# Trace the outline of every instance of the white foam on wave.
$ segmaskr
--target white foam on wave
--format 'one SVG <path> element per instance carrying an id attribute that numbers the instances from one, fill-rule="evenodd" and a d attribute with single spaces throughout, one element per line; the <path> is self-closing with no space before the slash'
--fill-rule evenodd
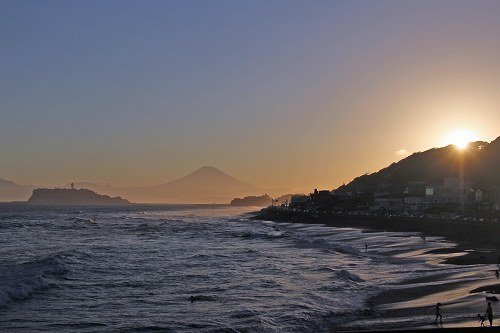
<path id="1" fill-rule="evenodd" d="M 247 229 L 247 230 L 242 231 L 239 235 L 239 237 L 246 238 L 277 238 L 284 237 L 285 233 L 282 231 L 275 230 L 267 231 L 259 231 Z"/>
<path id="2" fill-rule="evenodd" d="M 48 258 L 36 261 L 17 264 L 1 268 L 3 272 L 0 275 L 0 306 L 7 306 L 10 302 L 25 299 L 29 297 L 37 291 L 47 289 L 51 286 L 47 279 L 52 276 L 65 273 L 67 270 L 63 262 L 58 257 Z"/>
<path id="3" fill-rule="evenodd" d="M 90 218 L 75 217 L 71 217 L 66 219 L 68 221 L 78 222 L 89 223 L 95 223 L 95 220 Z"/>
<path id="4" fill-rule="evenodd" d="M 246 227 L 242 228 L 231 228 L 227 230 L 229 236 L 234 237 L 250 239 L 272 239 L 277 238 L 288 237 L 286 230 L 282 228 L 275 224 L 256 223 L 252 224 L 240 225 Z"/>
<path id="5" fill-rule="evenodd" d="M 306 235 L 302 234 L 303 235 L 295 235 L 294 237 L 297 247 L 302 248 L 318 248 L 339 253 L 357 256 L 361 254 L 361 251 L 357 248 L 351 245 L 344 243 L 339 242 L 333 238 L 322 238 L 315 236 Z"/>

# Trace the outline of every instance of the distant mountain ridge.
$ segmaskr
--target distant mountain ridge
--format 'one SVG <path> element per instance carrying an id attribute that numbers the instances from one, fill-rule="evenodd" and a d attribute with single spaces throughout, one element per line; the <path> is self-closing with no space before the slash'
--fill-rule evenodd
<path id="1" fill-rule="evenodd" d="M 269 189 L 264 189 L 256 186 L 250 183 L 239 180 L 231 176 L 212 166 L 203 166 L 187 175 L 172 181 L 158 185 L 141 187 L 115 187 L 109 184 L 99 184 L 84 182 L 75 182 L 76 188 L 88 188 L 108 195 L 125 197 L 133 202 L 148 203 L 208 203 L 227 204 L 234 198 L 238 196 L 258 195 L 269 191 Z"/>
<path id="2" fill-rule="evenodd" d="M 231 176 L 212 166 L 204 166 L 187 175 L 175 180 L 160 185 L 139 187 L 116 187 L 110 184 L 99 184 L 88 182 L 75 182 L 75 188 L 88 189 L 103 194 L 114 197 L 118 196 L 126 198 L 133 202 L 144 203 L 208 203 L 227 204 L 234 198 L 240 196 L 258 195 L 270 191 L 270 189 L 261 188 L 247 182 L 241 181 Z M 0 179 L 0 202 L 23 201 L 27 201 L 31 195 L 36 186 L 30 185 L 25 186 L 16 184 L 14 182 Z M 62 185 L 63 188 L 69 188 L 71 184 Z"/>
<path id="3" fill-rule="evenodd" d="M 29 185 L 19 185 L 11 181 L 5 180 L 0 178 L 0 202 L 24 201 L 26 201 L 30 195 L 35 186 Z"/>
<path id="4" fill-rule="evenodd" d="M 204 166 L 189 174 L 176 180 L 158 186 L 156 187 L 174 186 L 178 188 L 182 188 L 189 189 L 194 185 L 204 189 L 214 186 L 229 186 L 239 188 L 243 188 L 254 187 L 254 185 L 239 180 L 231 176 L 212 166 Z"/>
<path id="5" fill-rule="evenodd" d="M 472 142 L 463 151 L 452 145 L 441 148 L 435 148 L 422 152 L 415 153 L 404 159 L 374 173 L 360 176 L 356 178 L 348 184 L 341 186 L 336 190 L 345 191 L 373 192 L 380 191 L 392 193 L 403 193 L 409 184 L 421 182 L 436 183 L 442 183 L 444 178 L 462 178 L 466 181 L 470 181 L 483 188 L 489 188 L 493 186 L 500 186 L 500 136 L 490 143 L 482 141 Z"/>
<path id="6" fill-rule="evenodd" d="M 159 198 L 163 198 L 162 202 L 175 203 L 229 203 L 232 198 L 241 195 L 253 195 L 262 193 L 263 189 L 259 188 L 252 184 L 241 181 L 227 174 L 212 166 L 204 166 L 177 180 L 155 186 L 137 189 L 127 192 L 127 196 L 135 201 L 141 202 L 154 202 Z"/>

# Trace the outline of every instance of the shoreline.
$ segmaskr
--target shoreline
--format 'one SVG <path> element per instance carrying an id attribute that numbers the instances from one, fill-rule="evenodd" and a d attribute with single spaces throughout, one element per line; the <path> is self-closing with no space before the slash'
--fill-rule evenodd
<path id="1" fill-rule="evenodd" d="M 372 230 L 377 231 L 400 232 L 416 232 L 431 236 L 442 237 L 449 241 L 456 243 L 456 248 L 452 250 L 442 250 L 444 255 L 447 251 L 455 252 L 460 251 L 465 255 L 447 259 L 443 262 L 457 265 L 480 264 L 500 264 L 500 223 L 461 222 L 446 220 L 397 217 L 377 216 L 349 215 L 317 214 L 279 210 L 269 210 L 262 212 L 256 212 L 253 219 L 281 222 L 295 222 L 317 224 L 322 224 L 335 227 L 351 227 L 364 229 L 368 232 Z"/>
<path id="2" fill-rule="evenodd" d="M 430 243 L 435 237 L 442 238 L 455 246 L 447 248 L 432 248 L 422 253 L 422 259 L 430 261 L 437 267 L 442 264 L 470 268 L 461 273 L 445 273 L 418 279 L 408 279 L 393 286 L 389 289 L 369 298 L 365 304 L 369 311 L 369 315 L 361 317 L 354 321 L 333 329 L 332 331 L 346 331 L 401 330 L 401 329 L 430 331 L 437 329 L 479 328 L 477 313 L 484 314 L 487 303 L 486 297 L 496 296 L 500 299 L 500 280 L 495 277 L 494 272 L 500 259 L 500 225 L 461 223 L 447 221 L 363 216 L 320 214 L 274 210 L 256 212 L 254 219 L 281 222 L 320 224 L 335 227 L 347 227 L 363 229 L 367 232 L 376 231 L 424 233 Z M 437 302 L 443 303 L 443 325 L 434 324 L 433 308 Z M 500 321 L 500 301 L 491 301 L 494 314 L 493 326 L 498 328 Z"/>

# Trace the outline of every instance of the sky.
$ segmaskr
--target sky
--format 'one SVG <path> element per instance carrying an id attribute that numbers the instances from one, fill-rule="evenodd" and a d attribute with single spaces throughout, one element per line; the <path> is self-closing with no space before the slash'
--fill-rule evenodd
<path id="1" fill-rule="evenodd" d="M 445 136 L 459 127 L 483 141 L 491 141 L 500 135 L 500 1 L 410 1 L 395 1 L 199 0 L 166 1 L 94 0 L 76 1 L 0 0 L 0 177 L 21 184 L 63 184 L 73 181 L 88 181 L 123 186 L 160 184 L 180 177 L 204 165 L 211 165 L 241 180 L 265 187 L 278 187 L 306 193 L 314 188 L 333 189 L 362 174 L 375 172 L 412 153 L 446 145 Z"/>

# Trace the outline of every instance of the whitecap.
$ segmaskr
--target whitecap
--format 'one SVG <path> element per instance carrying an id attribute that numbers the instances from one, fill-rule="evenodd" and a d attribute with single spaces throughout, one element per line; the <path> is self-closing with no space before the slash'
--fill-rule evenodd
<path id="1" fill-rule="evenodd" d="M 63 262 L 58 257 L 53 257 L 25 263 L 11 265 L 6 267 L 2 267 L 3 272 L 0 276 L 0 306 L 4 306 L 13 301 L 22 300 L 28 298 L 35 292 L 41 290 L 48 289 L 50 285 L 47 279 L 48 277 L 65 273 L 67 270 Z"/>

